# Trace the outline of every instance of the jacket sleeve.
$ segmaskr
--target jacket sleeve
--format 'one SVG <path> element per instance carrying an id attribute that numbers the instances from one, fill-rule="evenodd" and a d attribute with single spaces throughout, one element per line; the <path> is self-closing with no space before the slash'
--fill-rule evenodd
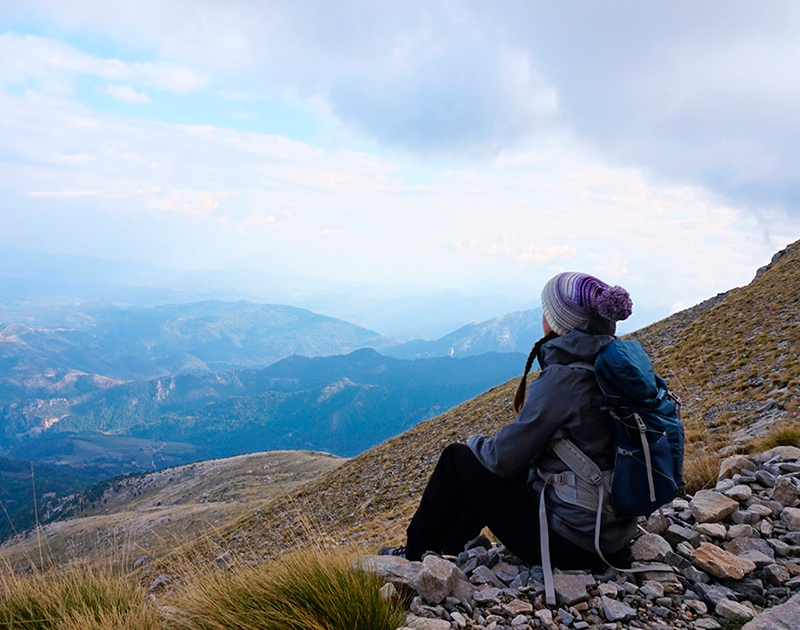
<path id="1" fill-rule="evenodd" d="M 546 446 L 557 429 L 575 418 L 579 408 L 574 404 L 573 391 L 574 372 L 566 366 L 553 365 L 542 371 L 539 376 L 528 388 L 525 405 L 513 422 L 502 427 L 495 436 L 474 435 L 466 442 L 480 462 L 493 473 L 502 476 L 513 476 L 530 467 Z"/>

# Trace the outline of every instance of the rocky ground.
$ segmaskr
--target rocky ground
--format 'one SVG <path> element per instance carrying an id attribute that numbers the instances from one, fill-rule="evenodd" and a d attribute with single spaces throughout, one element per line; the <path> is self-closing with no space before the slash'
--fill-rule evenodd
<path id="1" fill-rule="evenodd" d="M 722 461 L 717 487 L 677 498 L 642 524 L 642 532 L 632 546 L 634 565 L 661 562 L 671 569 L 631 574 L 610 569 L 600 573 L 573 571 L 555 573 L 557 607 L 546 607 L 541 567 L 527 566 L 501 546 L 480 539 L 457 557 L 447 559 L 428 554 L 421 563 L 387 556 L 365 556 L 359 559 L 360 565 L 376 571 L 387 581 L 383 591 L 387 597 L 404 590 L 412 595 L 406 627 L 415 630 L 455 630 L 468 627 L 478 630 L 543 628 L 550 630 L 616 629 L 665 630 L 672 628 L 707 630 L 744 627 L 748 630 L 784 630 L 800 626 L 800 448 L 780 446 L 754 457 L 735 456 Z"/>

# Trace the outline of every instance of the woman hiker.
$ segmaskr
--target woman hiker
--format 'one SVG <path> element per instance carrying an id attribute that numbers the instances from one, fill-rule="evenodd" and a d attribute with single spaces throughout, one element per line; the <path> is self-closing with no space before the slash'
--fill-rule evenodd
<path id="1" fill-rule="evenodd" d="M 611 287 L 589 274 L 561 272 L 546 283 L 541 295 L 545 336 L 533 346 L 513 402 L 517 418 L 493 436 L 473 435 L 466 444 L 450 444 L 442 453 L 407 531 L 406 547 L 381 549 L 380 553 L 419 561 L 426 551 L 455 556 L 486 527 L 515 555 L 531 565 L 542 564 L 539 495 L 544 487 L 551 564 L 562 569 L 589 569 L 604 566 L 594 544 L 596 509 L 580 507 L 563 501 L 537 474 L 537 469 L 558 473 L 570 470 L 547 446 L 553 438 L 567 437 L 604 471 L 613 469 L 615 454 L 614 427 L 608 413 L 592 405 L 592 398 L 601 394 L 593 372 L 585 368 L 614 337 L 616 322 L 627 318 L 633 310 L 629 293 L 619 286 Z M 627 547 L 636 532 L 636 517 L 603 511 L 600 546 L 606 561 L 624 563 L 629 554 Z M 526 392 L 526 378 L 535 358 L 542 370 Z"/>

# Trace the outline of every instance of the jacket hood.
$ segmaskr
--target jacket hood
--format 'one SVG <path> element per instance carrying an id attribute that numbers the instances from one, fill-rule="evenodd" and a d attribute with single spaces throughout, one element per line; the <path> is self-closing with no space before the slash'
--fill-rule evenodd
<path id="1" fill-rule="evenodd" d="M 540 360 L 543 367 L 554 364 L 567 364 L 579 361 L 594 362 L 596 356 L 602 350 L 614 339 L 615 324 L 607 319 L 596 317 L 580 327 L 574 329 L 565 335 L 553 339 L 542 345 L 540 352 Z"/>

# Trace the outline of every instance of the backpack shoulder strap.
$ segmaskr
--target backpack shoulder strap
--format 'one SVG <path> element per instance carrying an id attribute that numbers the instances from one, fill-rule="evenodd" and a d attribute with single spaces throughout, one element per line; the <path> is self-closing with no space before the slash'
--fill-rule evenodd
<path id="1" fill-rule="evenodd" d="M 589 483 L 596 486 L 602 483 L 602 473 L 598 466 L 579 448 L 568 438 L 559 438 L 551 442 L 550 446 L 557 456 L 577 475 Z"/>

